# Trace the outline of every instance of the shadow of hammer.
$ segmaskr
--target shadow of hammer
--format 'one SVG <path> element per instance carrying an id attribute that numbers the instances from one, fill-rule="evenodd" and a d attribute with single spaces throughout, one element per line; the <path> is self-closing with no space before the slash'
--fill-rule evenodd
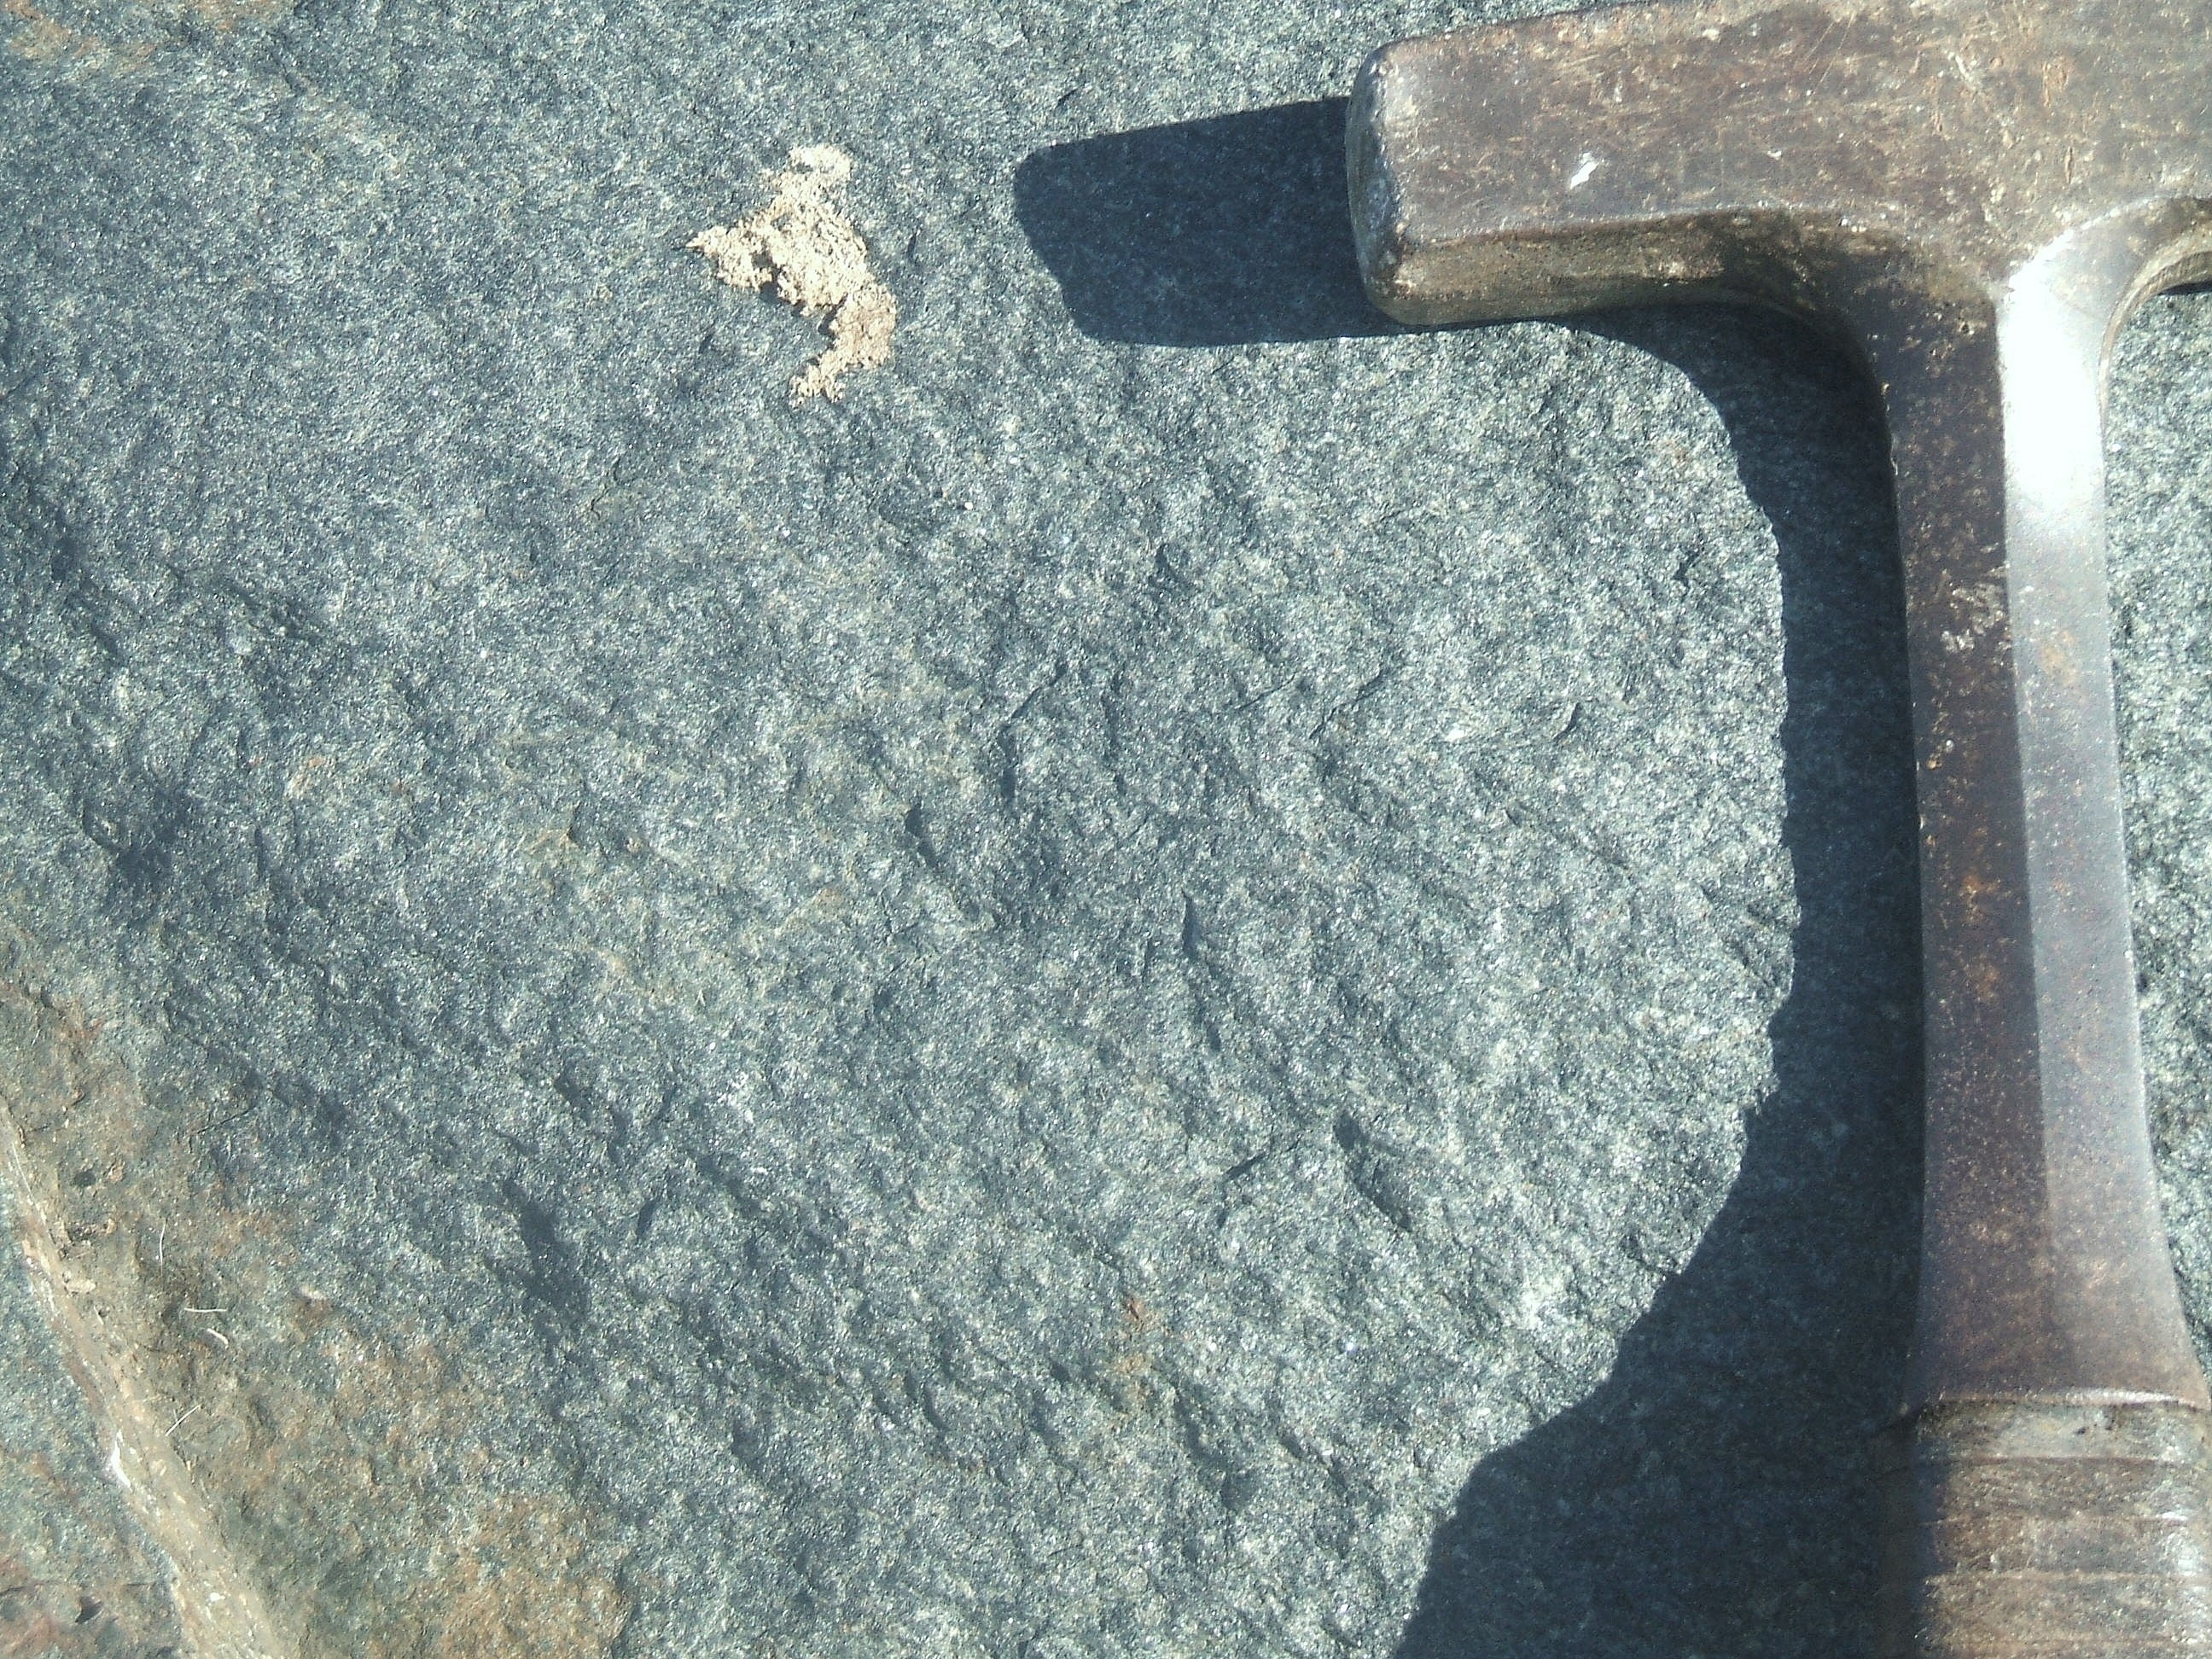
<path id="1" fill-rule="evenodd" d="M 2183 1318 L 2158 1208 L 2143 1100 L 2105 586 L 2104 393 L 2111 343 L 2145 297 L 2212 275 L 2212 3 L 2192 0 L 1802 0 L 1780 4 L 1660 1 L 1401 42 L 1362 70 L 1349 113 L 1350 206 L 1368 294 L 1396 319 L 1429 325 L 1671 301 L 1752 301 L 1802 314 L 1840 339 L 1878 386 L 1888 423 L 1906 591 L 1920 835 L 1926 1072 L 1924 1232 L 1915 1336 L 1899 1415 L 1878 1443 L 1885 1516 L 1882 1652 L 1897 1659 L 2112 1659 L 2212 1650 L 2212 1454 L 2206 1386 Z"/>

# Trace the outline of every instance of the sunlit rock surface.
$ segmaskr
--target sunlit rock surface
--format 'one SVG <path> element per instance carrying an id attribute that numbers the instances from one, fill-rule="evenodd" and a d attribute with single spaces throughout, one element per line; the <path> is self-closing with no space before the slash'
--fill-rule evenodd
<path id="1" fill-rule="evenodd" d="M 1832 1656 L 1865 1640 L 1873 1546 L 1864 1443 L 1892 1403 L 1909 1315 L 1915 1227 L 1917 981 L 1907 720 L 1881 432 L 1847 368 L 1788 324 L 1724 312 L 1406 335 L 1363 307 L 1344 246 L 1335 98 L 1373 44 L 1488 15 L 1473 4 L 496 5 L 472 0 L 23 0 L 0 9 L 0 1070 L 21 1260 L 0 1290 L 0 1648 L 52 1654 L 852 1656 Z M 2212 1314 L 2212 307 L 2158 303 L 2125 342 L 2115 403 L 2116 605 L 2155 1127 L 2191 1308 Z M 760 208 L 763 171 L 815 144 L 853 158 L 847 203 L 899 313 L 891 362 L 798 409 L 787 388 L 824 339 L 793 309 L 720 283 L 688 240 Z"/>

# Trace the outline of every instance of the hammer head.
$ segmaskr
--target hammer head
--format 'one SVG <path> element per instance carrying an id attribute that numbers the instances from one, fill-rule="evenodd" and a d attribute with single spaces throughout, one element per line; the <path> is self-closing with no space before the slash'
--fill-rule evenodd
<path id="1" fill-rule="evenodd" d="M 1447 323 L 1673 299 L 1747 298 L 1812 314 L 1860 348 L 1888 414 L 1911 657 L 1921 852 L 1926 1172 L 1918 1316 L 1904 1402 L 1912 1426 L 1893 1464 L 1886 1650 L 1894 1659 L 2125 1659 L 2212 1651 L 2212 1407 L 2166 1256 L 2144 1113 L 2104 584 L 2102 379 L 2112 337 L 2137 298 L 2212 269 L 2212 0 L 1660 0 L 1399 44 L 1369 62 L 1350 115 L 1352 204 L 1365 283 L 1381 307 L 1407 322 Z"/>
<path id="2" fill-rule="evenodd" d="M 1850 308 L 1852 289 L 1875 267 L 1939 302 L 1990 291 L 2057 238 L 2123 209 L 2212 194 L 2205 110 L 2212 65 L 2202 7 L 2154 0 L 2086 0 L 2034 6 L 1961 0 L 1663 0 L 1515 22 L 1395 45 L 1374 54 L 1359 76 L 1348 126 L 1353 216 L 1363 271 L 1374 302 L 1400 320 L 1428 325 L 1557 313 L 1598 306 L 1699 299 L 1753 300 L 1820 316 Z M 2163 286 L 2194 275 L 2160 268 L 2143 280 Z"/>

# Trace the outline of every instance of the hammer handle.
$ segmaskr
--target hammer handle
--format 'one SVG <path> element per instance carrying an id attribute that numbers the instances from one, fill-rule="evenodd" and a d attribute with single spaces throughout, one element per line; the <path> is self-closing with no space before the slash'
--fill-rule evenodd
<path id="1" fill-rule="evenodd" d="M 2170 1659 L 2183 1654 L 2212 1655 L 2212 1428 L 2202 1410 L 2170 1402 L 2106 1406 L 1996 1401 L 1934 1404 L 1883 1434 L 1876 1443 L 1885 1522 L 1881 1654 L 1885 1659 Z"/>

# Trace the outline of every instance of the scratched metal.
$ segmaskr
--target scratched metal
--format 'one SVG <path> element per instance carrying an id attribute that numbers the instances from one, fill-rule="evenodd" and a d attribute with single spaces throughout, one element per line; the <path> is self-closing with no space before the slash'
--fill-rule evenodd
<path id="1" fill-rule="evenodd" d="M 2204 1383 L 2182 1318 L 2157 1206 L 2143 1104 L 2107 631 L 2102 398 L 2112 341 L 2142 299 L 2212 273 L 2212 3 L 2105 0 L 2066 3 L 1651 4 L 1544 18 L 1389 46 L 1362 70 L 1349 120 L 1352 216 L 1370 295 L 1394 317 L 1425 325 L 1563 313 L 1594 307 L 1720 299 L 1775 305 L 1814 319 L 1861 357 L 1881 391 L 1890 428 L 1908 608 L 1920 806 L 1926 1067 L 1926 1199 L 1917 1324 L 1893 1455 L 1888 1646 L 1893 1653 L 2105 1655 L 2212 1648 L 2212 1528 L 2205 1508 Z M 2144 1486 L 2138 1442 L 2186 1475 Z M 1966 1476 L 1995 1459 L 2002 1480 Z"/>

